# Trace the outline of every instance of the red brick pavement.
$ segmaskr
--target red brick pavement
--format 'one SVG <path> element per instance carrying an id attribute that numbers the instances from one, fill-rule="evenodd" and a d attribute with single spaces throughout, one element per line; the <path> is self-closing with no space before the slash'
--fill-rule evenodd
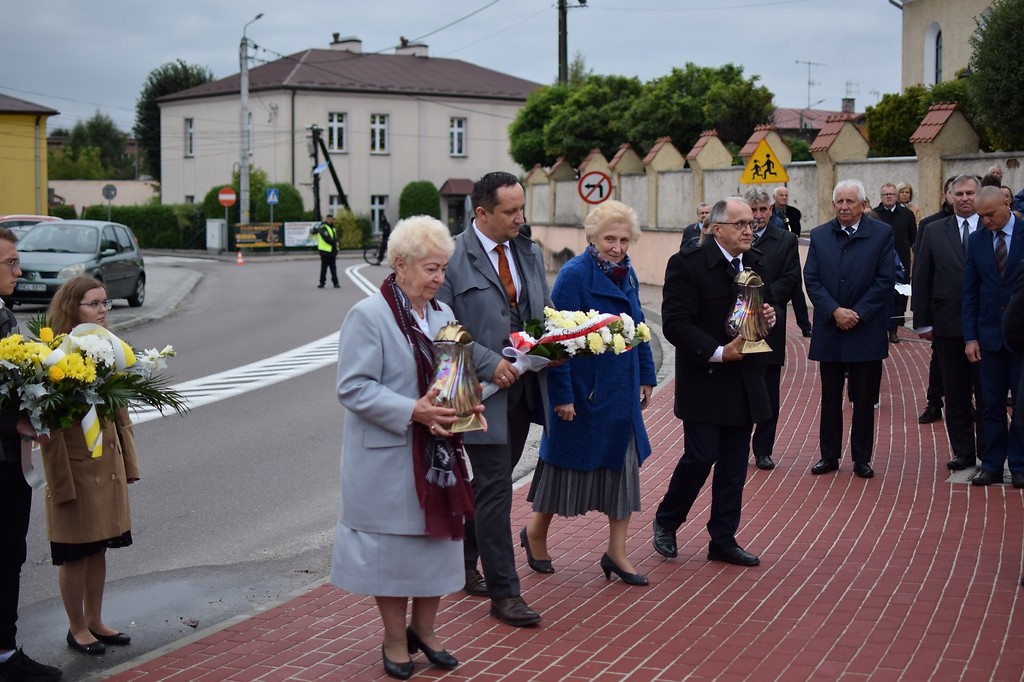
<path id="1" fill-rule="evenodd" d="M 597 564 L 607 536 L 605 518 L 596 514 L 554 521 L 550 544 L 557 572 L 551 575 L 532 574 L 518 550 L 524 597 L 544 615 L 540 628 L 520 629 L 504 626 L 488 615 L 487 601 L 458 594 L 443 599 L 438 634 L 463 664 L 450 673 L 429 666 L 421 655 L 416 655 L 416 679 L 669 681 L 674 680 L 1021 680 L 1024 673 L 1024 589 L 1018 586 L 1022 566 L 1023 492 L 1007 486 L 979 488 L 949 481 L 944 465 L 950 454 L 941 423 L 918 426 L 927 366 L 927 346 L 905 336 L 885 365 L 874 462 L 875 479 L 853 478 L 847 456 L 839 473 L 815 478 L 808 471 L 816 456 L 818 394 L 815 366 L 806 359 L 806 340 L 791 335 L 783 388 L 783 410 L 773 472 L 749 469 L 739 540 L 763 560 L 759 567 L 746 569 L 705 560 L 710 495 L 706 489 L 678 536 L 680 558 L 665 561 L 650 547 L 652 514 L 681 451 L 682 426 L 672 415 L 672 382 L 657 394 L 646 417 L 655 452 L 642 469 L 643 511 L 633 520 L 628 545 L 633 563 L 650 577 L 650 588 L 628 587 L 618 580 L 606 581 Z M 323 585 L 287 602 L 135 665 L 111 678 L 120 682 L 385 679 L 380 658 L 381 630 L 373 601 Z M 513 528 L 524 526 L 531 512 L 522 489 L 514 500 Z"/>

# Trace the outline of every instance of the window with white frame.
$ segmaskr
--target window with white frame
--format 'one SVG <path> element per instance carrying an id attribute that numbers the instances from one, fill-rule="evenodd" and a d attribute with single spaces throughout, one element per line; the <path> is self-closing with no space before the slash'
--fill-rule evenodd
<path id="1" fill-rule="evenodd" d="M 381 217 L 385 215 L 387 205 L 388 195 L 371 195 L 370 212 L 371 210 L 371 219 L 375 234 L 380 232 Z"/>
<path id="2" fill-rule="evenodd" d="M 462 117 L 450 117 L 450 156 L 461 157 L 466 156 L 466 118 Z"/>
<path id="3" fill-rule="evenodd" d="M 370 150 L 372 154 L 384 154 L 388 153 L 388 114 L 371 114 L 370 127 L 370 132 L 371 136 L 370 143 Z"/>
<path id="4" fill-rule="evenodd" d="M 346 125 L 347 121 L 347 114 L 342 112 L 329 112 L 328 116 L 327 133 L 327 142 L 329 151 L 338 152 L 345 152 L 347 145 Z"/>
<path id="5" fill-rule="evenodd" d="M 194 157 L 195 153 L 194 123 L 194 119 L 190 118 L 186 118 L 184 121 L 184 140 L 185 144 L 184 149 L 184 153 L 185 157 Z"/>

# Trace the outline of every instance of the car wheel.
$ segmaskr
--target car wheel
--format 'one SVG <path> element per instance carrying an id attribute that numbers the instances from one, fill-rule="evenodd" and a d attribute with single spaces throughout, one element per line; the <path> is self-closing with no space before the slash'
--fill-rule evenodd
<path id="1" fill-rule="evenodd" d="M 145 278 L 141 275 L 137 280 L 134 293 L 130 296 L 127 299 L 129 306 L 134 307 L 138 307 L 143 305 L 145 298 L 146 289 L 145 288 Z"/>

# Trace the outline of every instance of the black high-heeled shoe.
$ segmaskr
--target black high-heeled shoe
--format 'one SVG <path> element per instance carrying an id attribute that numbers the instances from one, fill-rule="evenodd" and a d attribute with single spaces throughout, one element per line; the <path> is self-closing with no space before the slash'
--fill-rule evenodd
<path id="1" fill-rule="evenodd" d="M 91 655 L 103 655 L 106 651 L 106 647 L 102 642 L 98 641 L 87 644 L 80 644 L 75 638 L 69 628 L 66 639 L 68 646 L 72 649 L 81 653 Z"/>
<path id="2" fill-rule="evenodd" d="M 381 652 L 385 671 L 387 675 L 393 678 L 404 680 L 409 679 L 412 675 L 415 666 L 411 660 L 403 663 L 397 663 L 390 660 L 382 647 Z"/>
<path id="3" fill-rule="evenodd" d="M 525 548 L 526 552 L 527 560 L 529 567 L 536 572 L 541 573 L 555 573 L 551 559 L 545 560 L 539 560 L 533 558 L 527 534 L 527 529 L 525 526 L 520 533 L 521 546 Z"/>
<path id="4" fill-rule="evenodd" d="M 459 664 L 457 659 L 448 652 L 444 650 L 436 651 L 426 646 L 423 642 L 410 627 L 407 627 L 408 650 L 411 655 L 419 649 L 427 657 L 431 664 L 446 669 L 455 669 Z"/>
<path id="5" fill-rule="evenodd" d="M 638 573 L 628 573 L 624 571 L 605 553 L 601 558 L 600 562 L 600 566 L 604 573 L 606 578 L 610 580 L 610 574 L 614 572 L 617 575 L 626 583 L 633 586 L 647 586 L 649 582 L 646 576 Z"/>

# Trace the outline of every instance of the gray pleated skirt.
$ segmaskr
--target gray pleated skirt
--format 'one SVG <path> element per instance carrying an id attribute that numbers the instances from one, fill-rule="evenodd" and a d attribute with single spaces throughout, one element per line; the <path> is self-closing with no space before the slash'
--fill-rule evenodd
<path id="1" fill-rule="evenodd" d="M 426 597 L 441 596 L 458 591 L 465 585 L 463 542 L 419 536 L 397 535 L 358 531 L 338 522 L 332 560 L 330 583 L 352 593 L 375 596 L 408 597 Z"/>
<path id="2" fill-rule="evenodd" d="M 533 511 L 541 513 L 550 513 L 565 517 L 583 515 L 590 511 L 598 511 L 614 519 L 623 519 L 640 510 L 639 462 L 634 438 L 630 438 L 621 473 L 603 467 L 590 471 L 578 471 L 538 461 L 528 498 L 533 504 Z"/>

